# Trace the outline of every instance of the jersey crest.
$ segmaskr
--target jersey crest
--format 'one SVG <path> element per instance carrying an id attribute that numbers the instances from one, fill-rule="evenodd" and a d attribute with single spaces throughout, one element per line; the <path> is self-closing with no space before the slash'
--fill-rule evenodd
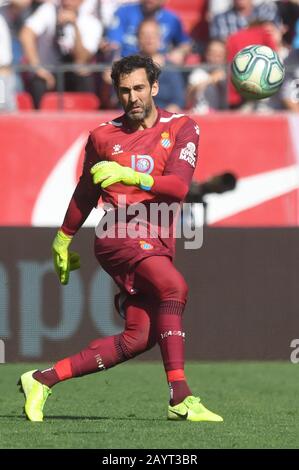
<path id="1" fill-rule="evenodd" d="M 171 145 L 170 136 L 168 132 L 164 132 L 161 134 L 162 140 L 161 138 L 161 143 L 162 147 L 166 149 L 170 147 Z"/>

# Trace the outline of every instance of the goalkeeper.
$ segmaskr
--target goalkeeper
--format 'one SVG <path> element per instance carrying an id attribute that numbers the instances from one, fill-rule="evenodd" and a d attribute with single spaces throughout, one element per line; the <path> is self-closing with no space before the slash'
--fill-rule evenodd
<path id="1" fill-rule="evenodd" d="M 114 120 L 102 124 L 92 132 L 87 142 L 83 172 L 69 204 L 62 227 L 58 232 L 53 243 L 54 264 L 61 284 L 68 284 L 71 270 L 79 268 L 79 255 L 70 250 L 72 239 L 101 197 L 104 203 L 112 205 L 115 217 L 106 230 L 106 236 L 95 236 L 95 254 L 100 264 L 112 277 L 121 290 L 116 299 L 117 308 L 125 319 L 124 332 L 113 336 L 96 339 L 80 352 L 57 362 L 51 368 L 26 372 L 20 377 L 20 385 L 25 397 L 25 414 L 30 421 L 43 421 L 43 407 L 54 385 L 65 380 L 108 369 L 130 359 L 159 344 L 170 393 L 167 415 L 168 419 L 179 421 L 222 421 L 221 417 L 208 410 L 202 403 L 199 397 L 194 396 L 187 381 L 184 370 L 184 335 L 182 318 L 187 298 L 187 286 L 185 280 L 173 265 L 174 246 L 173 229 L 174 219 L 169 221 L 169 236 L 162 236 L 162 226 L 154 226 L 149 218 L 143 221 L 143 232 L 141 237 L 119 236 L 127 229 L 132 216 L 123 221 L 118 215 L 120 200 L 128 207 L 137 203 L 142 204 L 149 216 L 152 203 L 163 203 L 181 202 L 187 194 L 196 163 L 199 132 L 197 124 L 184 114 L 173 114 L 157 108 L 153 101 L 158 92 L 159 67 L 148 57 L 128 56 L 113 64 L 111 77 L 125 114 Z"/>

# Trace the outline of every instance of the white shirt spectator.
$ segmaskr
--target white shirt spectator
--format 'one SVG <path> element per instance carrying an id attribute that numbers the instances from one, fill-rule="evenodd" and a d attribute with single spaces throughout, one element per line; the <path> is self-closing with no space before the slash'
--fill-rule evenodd
<path id="1" fill-rule="evenodd" d="M 93 15 L 99 19 L 103 24 L 106 28 L 110 26 L 114 13 L 117 9 L 120 3 L 120 0 L 83 0 L 82 4 L 80 7 L 80 12 L 84 14 L 88 14 Z"/>
<path id="2" fill-rule="evenodd" d="M 1 44 L 0 51 L 0 66 L 9 66 L 12 62 L 12 47 L 10 31 L 6 22 L 2 15 L 0 15 L 0 46 Z"/>
<path id="3" fill-rule="evenodd" d="M 222 13 L 223 13 L 233 7 L 233 0 L 209 0 L 209 9 L 211 17 L 211 18 L 216 15 Z M 262 3 L 267 3 L 272 2 L 278 0 L 253 0 L 253 5 L 256 6 L 261 4 Z"/>
<path id="4" fill-rule="evenodd" d="M 119 6 L 130 3 L 136 3 L 136 0 L 83 0 L 82 4 L 79 11 L 85 14 L 90 14 L 96 16 L 100 20 L 101 20 L 105 28 L 111 27 L 112 20 L 115 12 Z"/>
<path id="5" fill-rule="evenodd" d="M 197 91 L 194 101 L 192 104 L 192 112 L 200 114 L 204 114 L 209 112 L 212 110 L 223 110 L 227 108 L 227 99 L 226 94 L 227 85 L 225 79 L 218 81 L 218 84 L 207 84 L 210 76 L 209 72 L 201 68 L 198 68 L 193 71 L 189 77 L 188 84 L 191 86 L 198 86 L 202 85 L 202 89 Z"/>
<path id="6" fill-rule="evenodd" d="M 29 28 L 36 34 L 38 51 L 42 64 L 47 65 L 57 65 L 60 61 L 60 57 L 58 52 L 54 45 L 53 39 L 56 33 L 56 26 L 57 8 L 54 4 L 47 2 L 42 5 L 26 20 L 25 25 Z M 77 24 L 81 37 L 84 48 L 92 54 L 96 54 L 103 32 L 103 28 L 99 20 L 93 16 L 79 12 L 77 19 Z M 68 24 L 64 27 L 63 44 L 59 42 L 65 53 L 71 52 L 74 46 L 75 32 L 73 25 Z"/>
<path id="7" fill-rule="evenodd" d="M 218 14 L 223 13 L 228 10 L 232 7 L 233 1 L 231 0 L 221 0 L 223 1 L 215 0 L 209 0 L 209 10 L 211 17 L 211 18 Z"/>
<path id="8" fill-rule="evenodd" d="M 8 68 L 12 62 L 12 48 L 11 35 L 6 21 L 2 15 L 0 15 L 0 67 L 4 67 L 4 69 L 0 69 L 0 111 L 14 111 L 16 108 L 16 78 L 13 72 Z"/>

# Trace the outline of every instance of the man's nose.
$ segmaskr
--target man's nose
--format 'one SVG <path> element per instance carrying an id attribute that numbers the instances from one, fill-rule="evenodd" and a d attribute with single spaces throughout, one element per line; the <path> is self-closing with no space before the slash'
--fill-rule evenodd
<path id="1" fill-rule="evenodd" d="M 130 93 L 130 100 L 131 102 L 135 102 L 137 99 L 137 95 L 135 91 L 136 90 L 131 90 Z"/>

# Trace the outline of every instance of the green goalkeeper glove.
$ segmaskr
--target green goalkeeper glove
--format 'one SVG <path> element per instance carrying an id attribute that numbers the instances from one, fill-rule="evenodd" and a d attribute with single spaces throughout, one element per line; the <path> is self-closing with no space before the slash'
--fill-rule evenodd
<path id="1" fill-rule="evenodd" d="M 80 258 L 78 253 L 74 252 L 69 252 L 68 248 L 72 241 L 72 237 L 65 234 L 60 229 L 57 233 L 52 245 L 53 259 L 55 270 L 59 278 L 60 282 L 64 285 L 68 284 L 70 271 L 80 268 Z"/>
<path id="2" fill-rule="evenodd" d="M 105 189 L 112 184 L 120 182 L 126 185 L 133 186 L 131 185 L 139 186 L 143 190 L 149 191 L 154 184 L 154 180 L 152 176 L 148 174 L 138 172 L 129 167 L 125 167 L 118 164 L 117 162 L 102 161 L 97 163 L 92 167 L 90 171 L 93 177 L 94 184 L 101 184 L 101 187 Z"/>

